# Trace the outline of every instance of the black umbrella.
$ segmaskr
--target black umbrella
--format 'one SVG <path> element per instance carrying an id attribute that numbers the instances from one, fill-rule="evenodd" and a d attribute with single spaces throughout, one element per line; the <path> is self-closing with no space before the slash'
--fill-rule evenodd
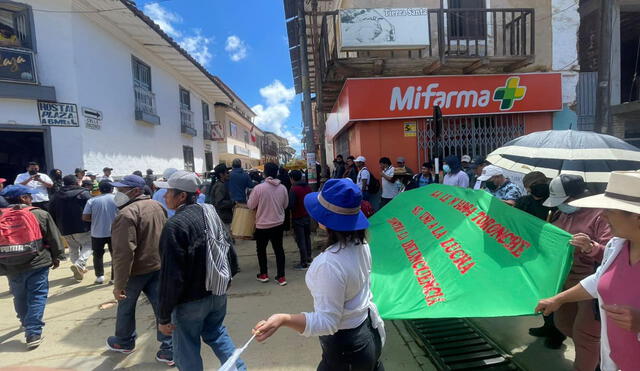
<path id="1" fill-rule="evenodd" d="M 487 160 L 493 164 L 502 168 L 521 173 L 528 173 L 532 171 L 540 171 L 550 178 L 556 177 L 559 173 L 580 175 L 589 183 L 604 183 L 608 182 L 610 171 L 640 170 L 640 149 L 618 138 L 611 136 L 588 131 L 562 130 L 550 130 L 529 134 L 512 140 L 488 155 Z"/>

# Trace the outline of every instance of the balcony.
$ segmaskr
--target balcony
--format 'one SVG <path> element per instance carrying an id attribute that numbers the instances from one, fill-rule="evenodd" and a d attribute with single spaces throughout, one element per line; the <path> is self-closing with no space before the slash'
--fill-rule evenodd
<path id="1" fill-rule="evenodd" d="M 533 63 L 535 58 L 535 18 L 534 9 L 514 8 L 494 8 L 492 9 L 428 9 L 427 19 L 429 34 L 427 38 L 428 42 L 423 48 L 401 49 L 382 49 L 378 48 L 351 50 L 342 50 L 340 34 L 340 17 L 338 11 L 324 13 L 321 19 L 319 45 L 317 54 L 313 56 L 313 63 L 310 67 L 312 78 L 320 79 L 322 93 L 321 110 L 329 113 L 339 94 L 345 79 L 355 77 L 388 76 L 415 76 L 433 74 L 460 74 L 510 72 Z M 291 52 L 292 61 L 299 57 L 299 48 L 293 48 Z"/>
<path id="2" fill-rule="evenodd" d="M 154 125 L 160 125 L 160 118 L 156 112 L 156 107 L 155 94 L 149 90 L 145 88 L 138 86 L 134 86 L 135 102 L 135 120 L 145 122 Z"/>
<path id="3" fill-rule="evenodd" d="M 193 117 L 193 112 L 185 106 L 181 106 L 180 111 L 181 133 L 192 136 L 197 136 L 197 132 L 194 126 Z"/>

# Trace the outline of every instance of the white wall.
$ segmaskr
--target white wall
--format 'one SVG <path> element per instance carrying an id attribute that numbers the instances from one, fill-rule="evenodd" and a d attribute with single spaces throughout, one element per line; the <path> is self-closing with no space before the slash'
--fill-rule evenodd
<path id="1" fill-rule="evenodd" d="M 87 129 L 80 113 L 80 128 L 52 128 L 53 165 L 69 173 L 76 167 L 84 167 L 92 171 L 99 171 L 106 166 L 113 167 L 115 175 L 124 175 L 136 170 L 144 171 L 150 167 L 158 174 L 168 167 L 184 168 L 182 145 L 193 146 L 196 171 L 204 171 L 204 144 L 202 128 L 201 98 L 189 83 L 174 70 L 134 42 L 124 38 L 108 24 L 98 24 L 82 13 L 65 13 L 33 12 L 37 41 L 37 68 L 42 85 L 56 86 L 57 101 L 77 104 L 79 112 L 85 106 L 102 111 L 104 119 L 100 130 Z M 134 101 L 131 59 L 133 54 L 151 67 L 152 75 L 152 89 L 156 96 L 157 111 L 162 125 L 156 126 L 136 122 L 134 118 Z M 0 125 L 12 121 L 25 125 L 39 125 L 35 101 L 12 100 L 0 99 Z M 199 134 L 195 137 L 187 136 L 180 133 L 179 85 L 191 91 L 191 108 L 194 113 L 194 126 Z M 71 9 L 70 0 L 62 0 L 54 2 L 43 0 L 24 1 L 37 9 L 67 10 Z M 213 119 L 213 102 L 209 101 L 210 113 Z M 218 161 L 214 154 L 214 165 Z"/>
<path id="2" fill-rule="evenodd" d="M 576 89 L 578 81 L 578 72 L 575 70 L 579 70 L 577 43 L 578 31 L 580 23 L 580 16 L 578 12 L 578 6 L 571 7 L 575 0 L 551 0 L 553 18 L 552 16 L 552 70 L 562 72 L 562 85 L 563 103 L 570 105 L 575 104 L 576 100 Z"/>

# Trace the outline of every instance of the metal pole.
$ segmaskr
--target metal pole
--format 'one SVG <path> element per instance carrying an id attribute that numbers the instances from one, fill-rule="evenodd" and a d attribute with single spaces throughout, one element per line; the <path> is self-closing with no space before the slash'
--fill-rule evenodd
<path id="1" fill-rule="evenodd" d="M 308 61 L 306 26 L 305 12 L 304 7 L 304 0 L 298 0 L 298 24 L 299 36 L 300 54 L 301 76 L 301 81 L 303 97 L 303 102 L 302 106 L 303 114 L 303 119 L 305 130 L 305 146 L 308 154 L 313 152 L 315 155 L 315 150 L 313 130 L 312 115 L 311 98 Z M 312 166 L 308 163 L 307 171 L 309 175 L 315 174 L 315 164 Z M 309 176 L 310 184 L 311 182 L 311 176 Z"/>
<path id="2" fill-rule="evenodd" d="M 611 133 L 610 99 L 610 83 L 611 55 L 612 21 L 614 0 L 601 0 L 600 10 L 601 18 L 599 45 L 598 76 L 596 113 L 596 120 L 594 124 L 594 132 Z"/>

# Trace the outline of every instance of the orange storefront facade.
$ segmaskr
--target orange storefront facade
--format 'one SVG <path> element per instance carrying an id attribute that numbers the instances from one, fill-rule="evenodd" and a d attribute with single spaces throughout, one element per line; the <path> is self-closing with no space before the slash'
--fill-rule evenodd
<path id="1" fill-rule="evenodd" d="M 417 170 L 420 163 L 431 159 L 436 150 L 435 143 L 439 143 L 441 154 L 470 155 L 474 157 L 483 156 L 515 137 L 536 131 L 552 129 L 553 112 L 562 110 L 561 74 L 557 73 L 531 73 L 525 74 L 433 76 L 347 79 L 336 103 L 326 122 L 326 137 L 333 142 L 334 155 L 364 155 L 372 166 L 381 156 L 390 157 L 393 162 L 398 155 L 405 157 L 409 166 Z M 434 106 L 440 106 L 443 117 L 439 140 L 436 140 L 436 129 L 432 119 Z"/>

